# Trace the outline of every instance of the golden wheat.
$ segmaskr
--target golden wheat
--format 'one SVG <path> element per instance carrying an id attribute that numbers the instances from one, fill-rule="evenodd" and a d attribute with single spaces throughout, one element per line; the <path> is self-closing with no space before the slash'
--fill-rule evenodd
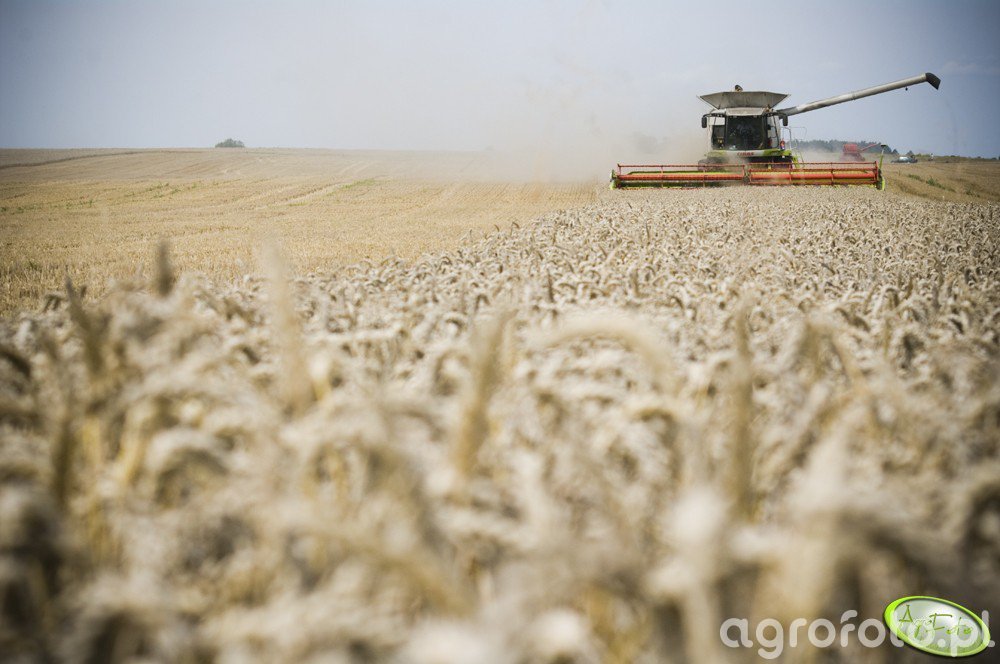
<path id="1" fill-rule="evenodd" d="M 849 608 L 876 617 L 888 601 L 904 594 L 940 594 L 980 607 L 1000 590 L 1000 230 L 997 205 L 926 203 L 859 189 L 723 190 L 622 194 L 507 229 L 415 261 L 366 262 L 292 278 L 276 255 L 265 259 L 266 277 L 223 286 L 173 269 L 166 250 L 150 251 L 151 279 L 119 283 L 97 300 L 69 281 L 43 311 L 23 312 L 0 327 L 0 607 L 0 651 L 27 659 L 204 661 L 623 662 L 737 661 L 756 652 L 725 649 L 717 635 L 725 617 L 834 618 Z M 893 654 L 854 646 L 823 653 L 824 661 L 884 661 Z M 797 648 L 787 658 L 819 662 L 818 653 Z"/>

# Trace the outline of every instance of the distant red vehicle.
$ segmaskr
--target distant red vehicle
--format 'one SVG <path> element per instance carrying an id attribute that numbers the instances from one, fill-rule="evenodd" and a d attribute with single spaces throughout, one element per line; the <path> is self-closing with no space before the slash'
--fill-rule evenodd
<path id="1" fill-rule="evenodd" d="M 862 154 L 866 150 L 867 150 L 873 147 L 879 147 L 881 143 L 874 143 L 861 147 L 856 143 L 845 143 L 843 147 L 843 151 L 839 161 L 844 162 L 862 162 L 866 160 Z"/>

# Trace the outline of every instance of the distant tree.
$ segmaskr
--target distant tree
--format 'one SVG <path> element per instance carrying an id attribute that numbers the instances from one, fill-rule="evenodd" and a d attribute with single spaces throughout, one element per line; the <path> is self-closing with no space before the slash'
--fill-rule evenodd
<path id="1" fill-rule="evenodd" d="M 245 144 L 241 141 L 230 138 L 225 139 L 227 140 L 220 142 L 215 145 L 216 148 L 244 148 Z"/>

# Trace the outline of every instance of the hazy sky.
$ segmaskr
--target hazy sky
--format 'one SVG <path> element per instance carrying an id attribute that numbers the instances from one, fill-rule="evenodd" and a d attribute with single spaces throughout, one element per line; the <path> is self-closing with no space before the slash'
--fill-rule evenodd
<path id="1" fill-rule="evenodd" d="M 622 155 L 666 153 L 690 145 L 704 150 L 699 117 L 706 108 L 695 95 L 741 86 L 790 93 L 789 103 L 801 103 L 929 71 L 943 78 L 940 92 L 926 85 L 800 115 L 790 120 L 800 138 L 878 139 L 900 149 L 989 156 L 1000 156 L 1000 2 L 989 1 L 681 2 L 626 0 L 577 2 L 546 0 L 296 2 L 0 1 L 0 147 L 110 147 L 209 146 L 230 135 L 255 146 L 428 149 L 539 149 L 570 158 L 589 148 Z"/>

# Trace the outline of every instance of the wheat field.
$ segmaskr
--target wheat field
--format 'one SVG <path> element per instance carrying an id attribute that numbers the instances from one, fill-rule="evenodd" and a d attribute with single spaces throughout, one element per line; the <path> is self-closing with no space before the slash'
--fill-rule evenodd
<path id="1" fill-rule="evenodd" d="M 302 274 L 366 260 L 378 261 L 390 256 L 410 260 L 428 252 L 454 248 L 472 235 L 528 222 L 544 212 L 587 204 L 606 196 L 605 182 L 580 176 L 587 168 L 541 155 L 269 149 L 24 150 L 0 149 L 0 316 L 42 307 L 50 293 L 60 290 L 67 274 L 86 286 L 91 296 L 101 296 L 114 282 L 145 275 L 151 245 L 168 239 L 177 270 L 204 274 L 218 282 L 233 283 L 258 270 L 260 249 L 271 238 L 281 242 L 288 261 Z M 886 166 L 889 190 L 936 201 L 984 203 L 1000 201 L 1000 163 L 992 160 L 939 161 Z"/>
<path id="2" fill-rule="evenodd" d="M 456 247 L 465 235 L 525 222 L 546 211 L 593 202 L 598 187 L 594 183 L 539 181 L 546 164 L 528 158 L 521 164 L 501 155 L 478 153 L 406 153 L 316 150 L 0 150 L 0 315 L 40 306 L 49 290 L 59 289 L 67 273 L 88 286 L 92 295 L 102 294 L 113 281 L 132 278 L 147 268 L 149 249 L 161 238 L 169 241 L 178 270 L 204 273 L 219 281 L 235 281 L 257 270 L 259 249 L 268 238 L 278 238 L 295 269 L 306 272 L 387 256 L 411 259 L 429 251 Z"/>
<path id="3" fill-rule="evenodd" d="M 930 161 L 923 161 L 913 164 L 892 164 L 886 159 L 884 166 L 892 190 L 936 201 L 984 203 L 1000 201 L 1000 163 L 996 160 L 951 158 L 945 157 Z"/>
<path id="4" fill-rule="evenodd" d="M 875 618 L 897 596 L 928 593 L 994 612 L 1000 585 L 1000 204 L 931 202 L 863 187 L 615 192 L 547 185 L 534 220 L 508 216 L 527 185 L 512 185 L 494 207 L 471 215 L 472 236 L 450 235 L 437 250 L 301 269 L 303 246 L 280 232 L 261 238 L 251 276 L 235 280 L 184 269 L 198 241 L 184 236 L 162 243 L 135 227 L 134 269 L 96 294 L 74 271 L 58 290 L 0 323 L 0 650 L 21 661 L 536 662 L 735 662 L 756 660 L 757 649 L 729 649 L 719 639 L 719 624 L 728 617 L 839 620 L 844 611 Z M 842 649 L 788 648 L 783 662 L 895 662 L 914 654 L 897 648 L 864 649 L 855 639 Z M 244 208 L 309 195 L 300 183 L 280 194 L 272 182 Z M 201 186 L 166 196 L 207 196 Z M 360 170 L 344 182 L 381 177 Z"/>

